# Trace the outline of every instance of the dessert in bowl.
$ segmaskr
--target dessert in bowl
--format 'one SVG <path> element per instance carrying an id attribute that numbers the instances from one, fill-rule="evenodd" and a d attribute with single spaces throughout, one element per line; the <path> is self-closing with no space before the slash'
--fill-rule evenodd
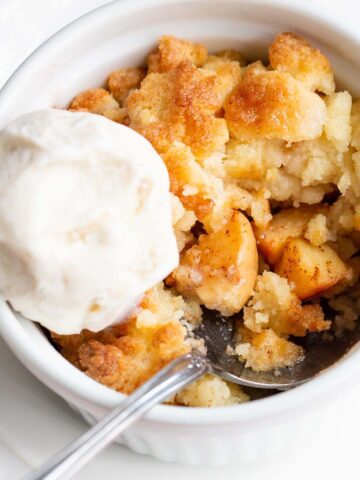
<path id="1" fill-rule="evenodd" d="M 324 331 L 324 341 L 337 334 L 356 313 L 356 302 L 345 293 L 347 286 L 356 283 L 356 204 L 349 193 L 355 184 L 347 153 L 356 155 L 356 138 L 349 133 L 352 100 L 347 92 L 334 93 L 333 77 L 327 58 L 295 34 L 269 35 L 263 48 L 270 44 L 270 68 L 256 61 L 258 54 L 244 62 L 240 39 L 230 42 L 205 40 L 215 55 L 209 55 L 204 45 L 187 33 L 188 40 L 166 36 L 160 41 L 160 48 L 150 55 L 149 73 L 123 60 L 115 72 L 116 58 L 102 64 L 102 78 L 98 72 L 77 83 L 61 105 L 39 101 L 36 106 L 67 106 L 70 100 L 70 110 L 85 110 L 123 122 L 147 137 L 162 156 L 170 174 L 175 226 L 182 261 L 166 280 L 149 292 L 131 321 L 96 334 L 86 332 L 76 337 L 52 335 L 63 354 L 77 366 L 106 385 L 128 393 L 164 363 L 192 346 L 191 326 L 202 320 L 199 304 L 217 310 L 224 316 L 243 313 L 235 348 L 228 353 L 240 356 L 252 369 L 280 368 L 301 361 L 304 351 L 287 337 Z M 231 422 L 235 435 L 242 436 L 244 445 L 250 440 L 251 420 L 259 416 L 263 430 L 262 440 L 270 440 L 271 425 L 276 426 L 275 410 L 284 414 L 304 402 L 312 386 L 312 396 L 320 395 L 328 374 L 303 388 L 252 403 L 205 411 L 197 410 L 197 422 L 190 409 L 162 406 L 157 409 L 165 422 L 195 425 L 204 422 L 195 434 L 203 433 L 217 423 L 222 436 Z M 45 367 L 28 365 L 67 399 L 98 416 L 99 408 L 91 404 L 95 397 L 74 388 L 75 378 L 87 385 L 105 407 L 119 397 L 96 385 L 79 372 L 75 372 L 55 351 L 57 362 L 65 376 L 69 373 L 74 381 L 61 379 L 61 387 Z M 248 396 L 218 379 L 207 377 L 172 400 L 181 405 L 205 406 L 244 402 Z M 325 315 L 319 297 L 331 296 L 337 313 L 336 329 L 330 336 L 330 317 Z M 108 88 L 91 90 L 72 98 L 84 88 L 100 85 L 110 72 Z M 131 432 L 124 437 L 135 449 L 147 451 Z M 307 71 L 296 71 L 302 56 L 312 61 Z M 9 342 L 24 360 L 26 350 Z M 191 433 L 180 426 L 173 438 Z M 52 347 L 38 336 L 36 341 L 49 351 Z M 32 325 L 26 324 L 27 334 L 37 335 Z M 239 418 L 248 426 L 235 434 L 235 425 L 241 430 Z M 242 446 L 243 458 L 255 456 Z M 175 458 L 173 453 L 155 454 L 168 459 Z M 258 271 L 257 249 L 263 258 Z M 226 8 L 237 8 L 238 2 L 229 2 Z M 274 27 L 274 34 L 285 29 Z"/>
<path id="2" fill-rule="evenodd" d="M 171 36 L 161 37 L 155 50 L 149 54 L 145 68 L 125 67 L 109 73 L 105 88 L 93 88 L 80 93 L 72 100 L 68 110 L 93 113 L 128 126 L 149 140 L 161 156 L 169 172 L 174 229 L 181 261 L 170 274 L 148 291 L 137 309 L 124 321 L 97 332 L 85 330 L 74 335 L 59 335 L 56 330 L 51 335 L 61 353 L 76 366 L 96 380 L 123 393 L 130 393 L 170 361 L 193 348 L 206 352 L 206 348 L 193 332 L 201 322 L 204 307 L 227 317 L 238 316 L 234 345 L 228 345 L 228 354 L 240 357 L 247 367 L 260 372 L 292 367 L 303 359 L 306 352 L 289 338 L 322 332 L 324 341 L 333 341 L 347 329 L 354 329 L 359 313 L 357 303 L 358 258 L 356 254 L 360 247 L 357 230 L 359 181 L 356 172 L 359 114 L 360 109 L 348 91 L 336 91 L 334 77 L 329 60 L 301 36 L 291 33 L 279 33 L 269 46 L 269 64 L 247 61 L 239 50 L 231 50 L 209 53 L 204 45 Z M 246 401 L 250 398 L 240 388 L 208 374 L 176 395 L 172 402 L 189 406 L 219 406 Z"/>

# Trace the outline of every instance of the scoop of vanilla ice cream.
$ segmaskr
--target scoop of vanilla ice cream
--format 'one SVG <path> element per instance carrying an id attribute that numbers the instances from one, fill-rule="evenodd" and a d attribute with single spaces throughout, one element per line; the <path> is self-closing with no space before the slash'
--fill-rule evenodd
<path id="1" fill-rule="evenodd" d="M 94 331 L 98 331 L 124 318 L 135 308 L 145 291 L 160 281 L 178 265 L 178 253 L 174 233 L 172 228 L 168 173 L 160 157 L 147 140 L 131 129 L 94 114 L 47 109 L 24 114 L 0 131 L 0 289 L 13 308 L 27 317 L 60 334 L 75 334 L 85 328 Z"/>

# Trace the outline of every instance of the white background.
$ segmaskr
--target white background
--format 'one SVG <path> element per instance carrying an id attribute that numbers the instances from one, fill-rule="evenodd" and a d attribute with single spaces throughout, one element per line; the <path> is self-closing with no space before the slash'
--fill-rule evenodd
<path id="1" fill-rule="evenodd" d="M 338 479 L 351 480 L 360 478 L 359 445 L 360 419 L 360 384 L 349 393 L 340 395 L 337 405 L 337 414 L 328 419 L 327 425 L 312 438 L 299 450 L 263 463 L 220 468 L 191 467 L 162 463 L 153 459 L 135 454 L 120 446 L 113 445 L 79 473 L 75 480 L 137 480 L 145 476 L 146 480 L 210 480 L 262 480 Z M 32 377 L 16 359 L 0 338 L 0 480 L 15 480 L 87 429 L 86 425 L 63 401 Z M 83 13 L 108 2 L 104 0 L 0 0 L 0 86 L 21 61 L 50 34 Z M 347 17 L 349 29 L 359 32 L 360 0 L 313 0 L 312 3 L 337 10 L 339 14 Z"/>

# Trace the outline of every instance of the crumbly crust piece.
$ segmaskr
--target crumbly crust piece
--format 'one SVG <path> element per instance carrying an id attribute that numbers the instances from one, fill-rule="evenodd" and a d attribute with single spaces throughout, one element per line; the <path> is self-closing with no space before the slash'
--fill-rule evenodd
<path id="1" fill-rule="evenodd" d="M 118 103 L 108 91 L 102 88 L 94 88 L 86 91 L 76 96 L 71 103 L 69 109 L 71 111 L 82 111 L 102 115 L 114 121 L 122 123 L 126 115 L 125 110 L 121 108 Z"/>
<path id="2" fill-rule="evenodd" d="M 185 60 L 173 69 L 165 73 L 149 73 L 141 84 L 141 88 L 131 93 L 127 100 L 126 105 L 130 119 L 130 126 L 147 138 L 160 153 L 166 152 L 175 142 L 181 142 L 190 147 L 194 154 L 198 156 L 204 156 L 221 149 L 228 139 L 228 132 L 225 120 L 221 118 L 217 118 L 215 114 L 222 106 L 222 99 L 215 75 L 196 68 L 189 60 Z"/>
<path id="3" fill-rule="evenodd" d="M 317 49 L 311 46 L 309 42 L 301 36 L 295 33 L 282 33 L 277 35 L 269 48 L 269 54 L 270 66 L 275 70 L 288 73 L 300 81 L 308 88 L 313 91 L 318 91 L 328 95 L 332 94 L 335 90 L 335 84 L 332 69 L 329 60 Z"/>
<path id="4" fill-rule="evenodd" d="M 271 329 L 266 329 L 257 335 L 242 328 L 239 333 L 240 342 L 235 349 L 235 354 L 237 354 L 241 360 L 245 362 L 245 366 L 251 368 L 255 371 L 259 372 L 264 371 L 269 371 L 293 366 L 304 358 L 304 350 L 299 346 L 285 339 L 280 337 Z"/>
<path id="5" fill-rule="evenodd" d="M 194 66 L 199 67 L 203 65 L 208 56 L 206 47 L 201 44 L 197 44 L 187 40 L 177 38 L 169 35 L 165 35 L 160 38 L 157 49 L 148 56 L 148 68 L 150 73 L 154 72 L 159 73 L 167 72 L 178 66 L 181 63 L 186 60 L 192 63 Z"/>
<path id="6" fill-rule="evenodd" d="M 315 304 L 301 305 L 301 302 L 292 290 L 286 278 L 283 278 L 272 272 L 266 271 L 258 277 L 254 293 L 244 310 L 244 325 L 250 330 L 256 333 L 259 333 L 268 328 L 272 328 L 274 332 L 281 336 L 285 336 L 292 335 L 301 337 L 310 332 L 317 332 L 330 329 L 331 322 L 325 320 L 323 312 L 319 304 Z"/>
<path id="7" fill-rule="evenodd" d="M 115 99 L 119 104 L 123 104 L 123 103 L 130 92 L 134 89 L 139 87 L 142 81 L 146 74 L 146 70 L 139 68 L 123 68 L 112 72 L 109 76 L 107 80 L 107 87 L 110 92 Z"/>
<path id="8" fill-rule="evenodd" d="M 321 135 L 326 119 L 326 108 L 322 99 L 315 93 L 309 91 L 297 80 L 287 73 L 266 71 L 268 72 L 253 72 L 247 73 L 242 81 L 235 89 L 225 103 L 225 116 L 231 134 L 236 138 L 242 141 L 249 141 L 256 138 L 279 139 L 288 142 L 297 142 L 316 138 Z"/>
<path id="9" fill-rule="evenodd" d="M 201 308 L 195 303 L 185 303 L 181 297 L 167 289 L 161 284 L 149 291 L 145 296 L 136 314 L 128 322 L 112 326 L 98 333 L 84 331 L 78 335 L 63 336 L 52 333 L 52 337 L 60 347 L 62 354 L 86 373 L 97 381 L 124 393 L 130 393 L 171 360 L 187 352 L 190 348 L 186 341 L 186 329 L 179 320 L 185 320 L 191 323 L 198 323 L 201 318 Z"/>

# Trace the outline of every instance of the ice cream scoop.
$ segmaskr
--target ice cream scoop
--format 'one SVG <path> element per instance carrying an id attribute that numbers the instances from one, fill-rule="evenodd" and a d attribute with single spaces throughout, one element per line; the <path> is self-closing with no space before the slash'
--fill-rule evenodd
<path id="1" fill-rule="evenodd" d="M 174 233 L 172 228 L 168 173 L 160 157 L 146 139 L 131 129 L 94 114 L 53 109 L 45 109 L 26 114 L 13 121 L 0 132 L 0 289 L 13 308 L 27 317 L 60 334 L 73 334 L 85 329 L 98 331 L 128 316 L 140 300 L 144 292 L 163 279 L 178 263 L 178 253 Z"/>

